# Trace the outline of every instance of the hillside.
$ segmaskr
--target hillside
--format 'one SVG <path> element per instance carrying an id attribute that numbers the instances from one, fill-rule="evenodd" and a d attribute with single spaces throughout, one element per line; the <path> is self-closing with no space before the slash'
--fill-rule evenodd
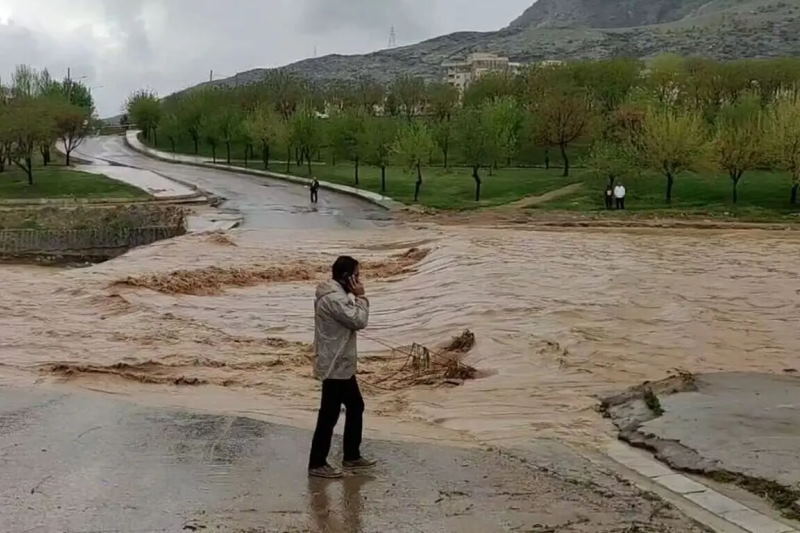
<path id="1" fill-rule="evenodd" d="M 349 79 L 364 75 L 388 82 L 400 74 L 411 74 L 437 80 L 444 75 L 441 65 L 444 61 L 462 58 L 474 51 L 488 51 L 508 56 L 514 61 L 528 63 L 551 59 L 593 59 L 620 56 L 646 58 L 665 53 L 728 59 L 797 55 L 800 51 L 800 0 L 540 0 L 507 27 L 497 32 L 462 32 L 436 38 L 414 45 L 353 56 L 331 55 L 288 65 L 285 69 L 313 80 Z M 263 78 L 265 69 L 255 69 L 214 84 L 249 83 Z"/>

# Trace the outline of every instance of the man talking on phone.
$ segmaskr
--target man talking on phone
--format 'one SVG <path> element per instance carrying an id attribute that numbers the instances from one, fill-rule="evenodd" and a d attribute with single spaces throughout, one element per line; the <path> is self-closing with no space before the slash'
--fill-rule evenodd
<path id="1" fill-rule="evenodd" d="M 342 404 L 346 410 L 343 444 L 343 468 L 347 470 L 358 470 L 373 467 L 377 462 L 362 457 L 360 451 L 362 436 L 364 402 L 356 379 L 357 365 L 357 331 L 367 328 L 369 316 L 369 302 L 365 296 L 364 286 L 360 279 L 360 263 L 351 257 L 338 257 L 332 268 L 332 279 L 319 285 L 316 292 L 315 309 L 315 375 L 322 383 L 321 402 L 309 460 L 309 475 L 313 477 L 338 478 L 343 477 L 343 472 L 327 463 L 334 429 L 338 421 Z"/>

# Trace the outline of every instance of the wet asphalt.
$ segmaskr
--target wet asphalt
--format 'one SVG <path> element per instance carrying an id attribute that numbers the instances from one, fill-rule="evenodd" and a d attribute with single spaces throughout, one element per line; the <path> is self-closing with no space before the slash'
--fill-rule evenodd
<path id="1" fill-rule="evenodd" d="M 320 191 L 319 204 L 311 205 L 309 190 L 300 185 L 250 175 L 165 162 L 147 157 L 129 148 L 121 136 L 105 136 L 88 138 L 75 152 L 75 156 L 99 164 L 110 164 L 145 170 L 195 186 L 225 201 L 218 207 L 224 211 L 241 214 L 244 218 L 243 227 L 254 229 L 290 229 L 307 230 L 331 228 L 367 229 L 391 225 L 391 214 L 385 209 L 354 197 L 329 191 Z"/>
<path id="2" fill-rule="evenodd" d="M 628 531 L 630 525 L 651 523 L 662 531 L 698 531 L 685 518 L 594 466 L 565 446 L 551 442 L 538 442 L 516 456 L 496 451 L 377 441 L 365 442 L 364 450 L 382 462 L 373 472 L 332 481 L 309 479 L 305 473 L 310 432 L 244 418 L 139 406 L 108 394 L 51 390 L 24 390 L 2 386 L 0 396 L 0 532 L 46 532 L 315 531 L 348 532 L 411 531 L 429 532 L 448 531 Z"/>

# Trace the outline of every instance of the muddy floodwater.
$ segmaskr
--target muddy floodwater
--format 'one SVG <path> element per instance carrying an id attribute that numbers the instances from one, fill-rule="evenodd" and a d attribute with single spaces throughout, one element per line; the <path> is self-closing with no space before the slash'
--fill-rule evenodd
<path id="1" fill-rule="evenodd" d="M 423 439 L 517 445 L 536 437 L 553 437 L 591 446 L 611 437 L 612 426 L 596 412 L 597 396 L 682 370 L 693 372 L 752 370 L 782 373 L 800 367 L 800 236 L 794 232 L 670 230 L 588 230 L 532 231 L 516 228 L 422 227 L 340 232 L 233 231 L 226 236 L 191 235 L 139 249 L 115 260 L 86 269 L 60 270 L 1 265 L 0 375 L 6 380 L 86 387 L 131 396 L 143 402 L 182 404 L 309 426 L 318 396 L 309 363 L 314 285 L 337 254 L 348 253 L 369 261 L 367 285 L 373 311 L 370 327 L 360 341 L 365 373 L 360 376 L 368 398 L 369 426 L 386 434 Z M 388 349 L 417 342 L 435 349 L 467 328 L 475 333 L 477 342 L 465 361 L 479 370 L 480 378 L 458 386 L 387 387 L 384 380 L 403 365 L 403 354 Z M 164 275 L 179 269 L 190 271 L 176 278 Z M 408 257 L 408 249 L 428 251 Z M 117 284 L 133 275 L 134 283 Z"/>

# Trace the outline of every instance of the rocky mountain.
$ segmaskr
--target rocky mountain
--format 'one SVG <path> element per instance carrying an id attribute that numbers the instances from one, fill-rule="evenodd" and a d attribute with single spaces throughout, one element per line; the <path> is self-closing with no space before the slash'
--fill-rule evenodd
<path id="1" fill-rule="evenodd" d="M 432 39 L 418 44 L 361 55 L 333 55 L 301 61 L 287 66 L 286 70 L 314 80 L 350 79 L 364 75 L 387 81 L 401 74 L 419 75 L 431 79 L 440 79 L 444 74 L 442 62 L 463 58 L 471 52 L 488 51 L 510 57 L 513 61 L 528 63 L 544 60 L 594 59 L 620 56 L 646 58 L 665 53 L 728 59 L 800 55 L 800 0 L 540 0 L 507 27 L 496 32 L 462 32 Z M 265 69 L 256 69 L 213 83 L 231 85 L 249 83 L 263 78 Z"/>

